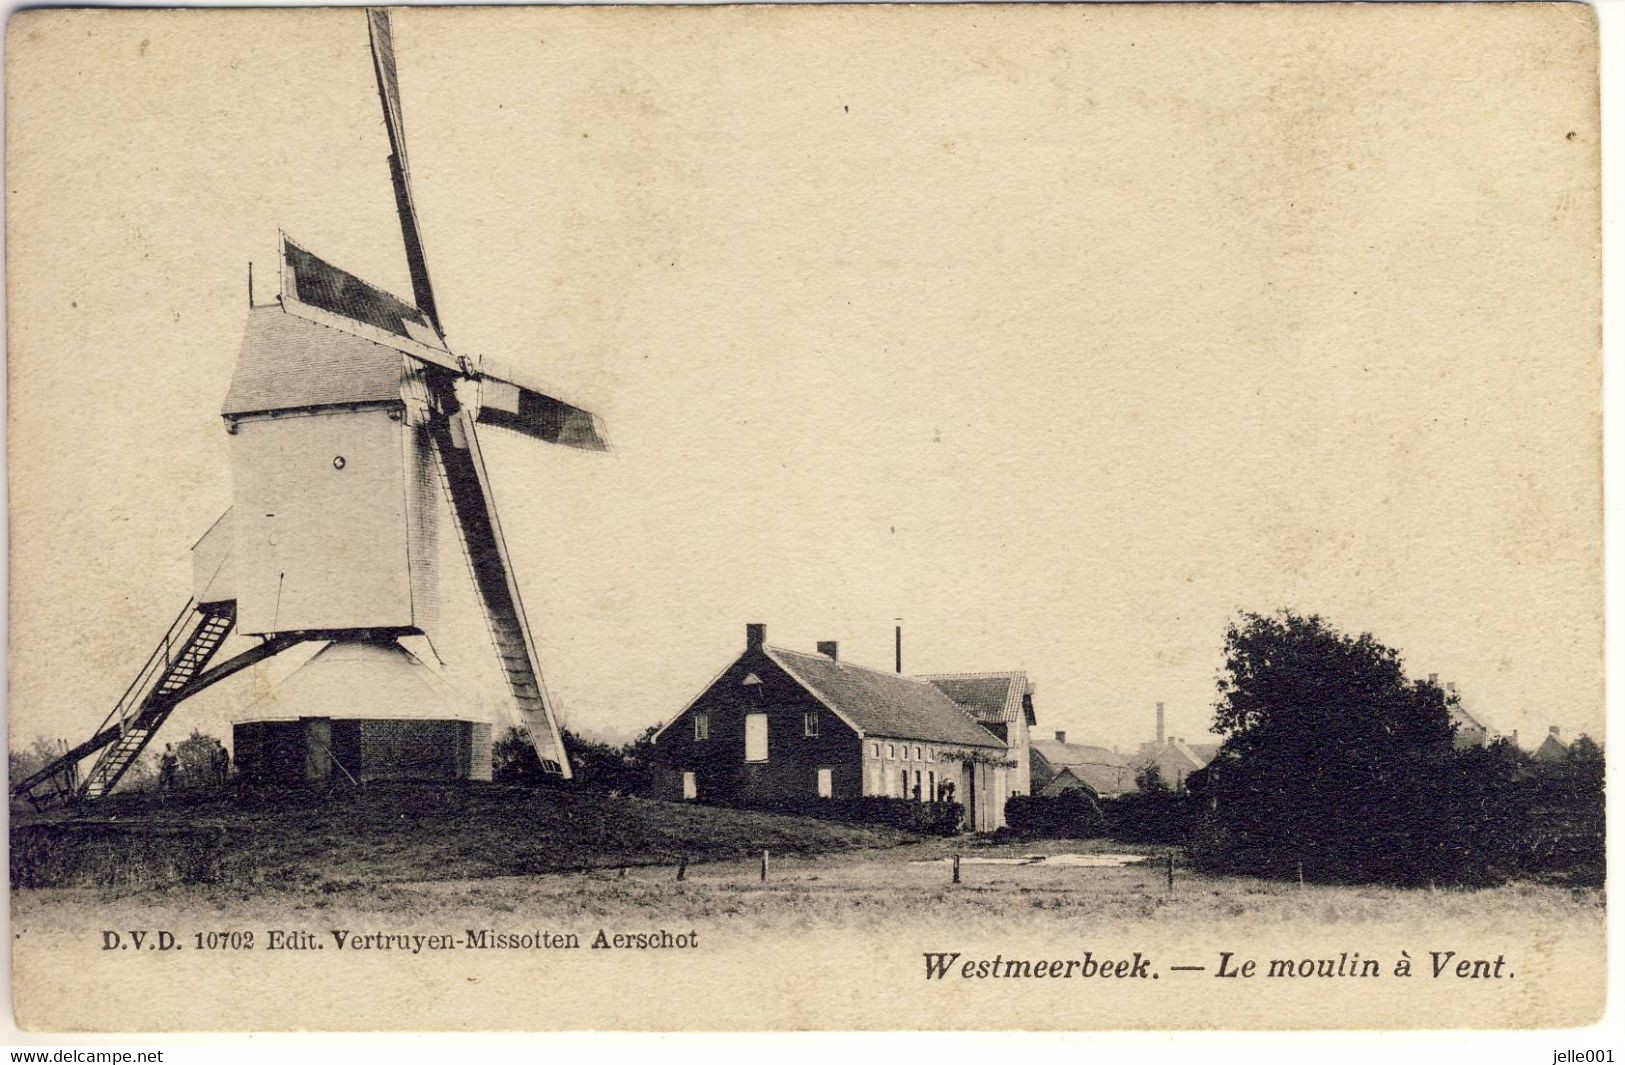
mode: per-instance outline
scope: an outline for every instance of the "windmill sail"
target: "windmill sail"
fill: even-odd
[[[599,421],[591,412],[536,390],[488,373],[482,373],[479,383],[478,422],[508,429],[542,441],[583,450],[603,452],[609,449]]]
[[[522,724],[527,728],[543,769],[570,778],[571,770],[556,717],[542,678],[534,640],[527,621],[503,536],[476,434],[475,421],[464,409],[434,421],[431,434],[451,502],[451,509],[468,558],[490,634]]]
[[[379,287],[356,277],[283,236],[283,294],[308,305],[378,329],[397,337],[438,346],[441,342],[427,316],[420,310]]]
[[[391,174],[415,301],[438,334],[443,333],[428,272],[421,232],[412,195],[392,30],[388,12],[382,9],[368,9],[369,32],[377,80],[392,154],[390,158]]]
[[[439,369],[423,375],[434,414],[427,425],[491,636],[522,724],[526,725],[543,768],[567,778],[572,774],[557,721],[542,679],[538,657],[500,527],[475,428],[477,419],[550,442],[590,450],[608,450],[595,417],[585,410],[517,384],[493,377],[480,381],[488,389],[487,402],[474,411],[461,407],[455,389],[456,377],[482,378],[461,358],[450,363],[428,273],[419,222],[412,197],[392,28],[386,10],[367,10],[376,77],[391,149],[390,166],[416,307],[423,318],[413,317],[400,301],[318,260],[289,267],[295,282],[302,280],[301,269],[311,276],[311,300],[299,289],[301,301],[416,344],[396,345]],[[433,330],[433,337],[423,336],[424,319]]]

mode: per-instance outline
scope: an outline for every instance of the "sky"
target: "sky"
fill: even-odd
[[[1413,676],[1439,673],[1494,730],[1601,734],[1602,648],[1597,103],[1586,27],[1493,4],[1412,21],[1395,9],[1339,8],[1345,27],[1311,34],[1292,10],[996,8],[402,11],[394,18],[407,137],[431,274],[451,345],[500,360],[604,417],[614,454],[582,454],[491,431],[481,436],[548,684],[568,728],[616,739],[673,716],[743,647],[745,623],[766,622],[770,643],[801,650],[834,638],[844,659],[888,669],[900,617],[908,672],[1026,670],[1042,730],[1127,749],[1149,738],[1162,700],[1170,734],[1205,740],[1225,626],[1240,611],[1308,611],[1399,648]],[[249,260],[268,300],[279,229],[354,273],[406,295],[407,279],[361,12],[24,12],[9,23],[8,136],[12,738],[84,738],[112,706],[190,590],[189,547],[231,501],[226,435],[218,417],[246,320]],[[478,621],[452,558],[444,570],[451,608],[430,652],[474,698],[500,703]],[[170,728],[226,734],[232,715],[301,660],[294,655],[226,682],[178,710]]]

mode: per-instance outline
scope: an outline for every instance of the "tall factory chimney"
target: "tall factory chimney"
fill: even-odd
[[[1160,701],[1156,703],[1156,744],[1159,748],[1165,744],[1165,714],[1164,703]]]
[[[902,633],[901,618],[896,618],[898,623],[895,628],[895,669],[898,674],[902,674],[903,670],[902,645]]]

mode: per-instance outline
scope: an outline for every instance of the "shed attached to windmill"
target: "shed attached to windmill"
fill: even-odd
[[[240,777],[255,783],[398,780],[490,780],[492,771],[492,724],[475,701],[453,687],[397,641],[340,640],[328,644],[300,668],[245,709],[233,729],[234,756]]]

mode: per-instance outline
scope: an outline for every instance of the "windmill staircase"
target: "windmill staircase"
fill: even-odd
[[[92,737],[12,788],[12,796],[26,800],[38,809],[75,799],[96,800],[108,794],[133,764],[178,703],[188,696],[235,624],[235,601],[199,605],[191,599],[166,631],[150,657]],[[83,780],[78,777],[81,760],[101,752]]]

